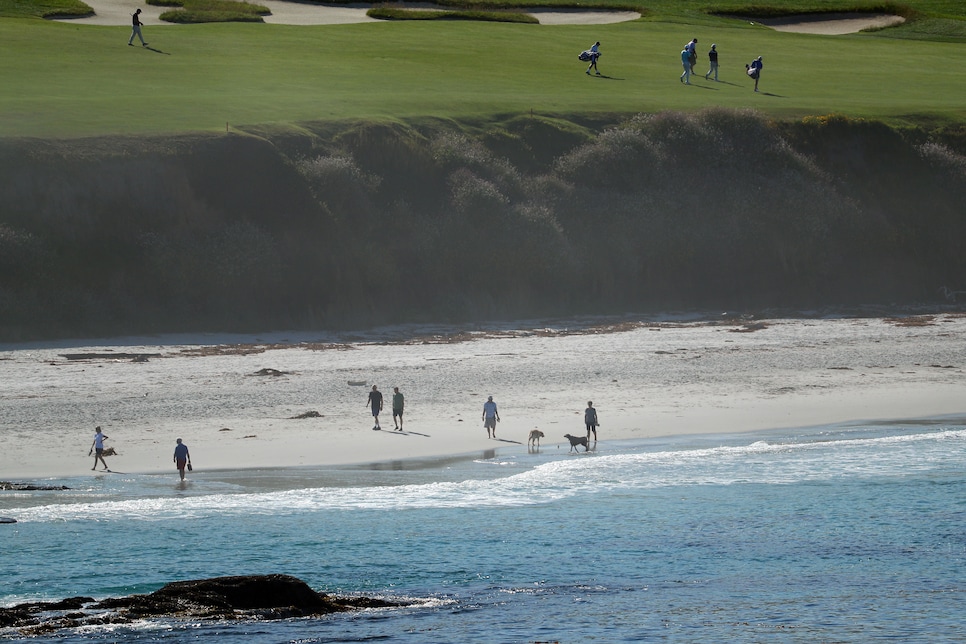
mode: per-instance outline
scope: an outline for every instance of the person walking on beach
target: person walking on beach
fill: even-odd
[[[709,71],[705,75],[706,81],[713,72],[714,75],[714,80],[718,82],[718,53],[716,50],[716,44],[712,44],[708,54],[710,65]]]
[[[183,482],[185,478],[185,468],[191,469],[190,456],[188,448],[183,442],[181,438],[176,438],[176,446],[174,451],[173,460],[179,472],[180,478]]]
[[[373,385],[368,397],[367,405],[371,407],[371,412],[375,422],[373,430],[377,430],[381,429],[379,422],[379,415],[383,407],[383,397],[382,393],[378,391],[377,386]]]
[[[588,401],[584,416],[587,433],[588,442],[591,437],[591,433],[593,433],[593,439],[596,443],[597,438],[596,429],[599,424],[596,410],[593,406],[592,401]]]
[[[691,71],[690,54],[689,50],[686,48],[681,51],[681,59],[684,70],[680,78],[681,82],[687,85],[690,85],[690,75]]]
[[[746,65],[746,69],[749,76],[754,79],[755,83],[754,88],[754,93],[759,91],[758,85],[761,71],[763,67],[762,57],[758,56],[750,65]]]
[[[496,403],[493,400],[493,396],[488,396],[488,400],[484,405],[482,418],[484,422],[484,426],[487,430],[489,438],[496,438],[496,425],[500,420]]]
[[[404,395],[399,390],[398,386],[393,389],[392,405],[394,425],[397,430],[402,431],[403,421],[404,399]]]
[[[601,75],[597,67],[597,61],[600,56],[599,48],[601,43],[598,41],[588,50],[590,54],[590,64],[586,70],[586,74],[590,75],[590,70],[593,68],[597,76]]]
[[[94,467],[91,467],[92,471],[96,470],[98,459],[103,465],[103,471],[110,471],[103,455],[104,449],[104,445],[103,441],[109,437],[104,435],[100,426],[96,426],[95,431],[94,438],[89,455],[94,454]]]
[[[144,24],[140,21],[139,17],[141,13],[141,9],[139,7],[132,15],[132,33],[129,39],[128,45],[133,47],[133,41],[136,35],[140,40],[143,47],[147,47],[148,43],[145,42],[141,31],[141,27]]]

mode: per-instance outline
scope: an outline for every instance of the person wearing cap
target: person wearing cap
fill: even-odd
[[[716,50],[716,44],[712,44],[708,54],[710,65],[709,71],[705,75],[706,81],[713,72],[714,75],[714,80],[718,82],[718,54]]]
[[[177,438],[174,453],[173,460],[179,472],[180,478],[183,482],[185,478],[185,471],[186,467],[190,468],[190,456],[188,448],[183,442],[181,438]]]
[[[141,32],[141,27],[143,24],[139,19],[142,10],[139,7],[132,15],[132,33],[129,39],[128,45],[133,47],[133,42],[135,35],[139,38],[143,47],[147,47],[148,43],[146,43]]]
[[[593,67],[597,75],[601,75],[597,67],[597,61],[600,55],[599,49],[600,45],[599,40],[589,49],[590,55],[590,64],[586,70],[586,74],[590,75],[590,71]]]
[[[689,53],[689,70],[690,74],[694,74],[694,65],[697,63],[696,46],[699,40],[695,37],[687,44],[685,48]]]
[[[680,78],[681,82],[687,85],[690,85],[691,64],[690,61],[690,51],[686,46],[681,52],[681,59],[684,70]]]
[[[747,67],[749,76],[754,79],[755,83],[754,88],[755,93],[759,91],[758,86],[761,71],[763,67],[762,57],[759,56]]]
[[[500,420],[496,404],[493,400],[493,396],[488,396],[487,402],[483,405],[483,416],[484,426],[487,430],[489,438],[496,438],[496,424]]]

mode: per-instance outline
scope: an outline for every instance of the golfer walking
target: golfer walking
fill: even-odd
[[[143,26],[139,18],[142,9],[138,8],[132,15],[132,33],[128,43],[129,46],[133,46],[133,41],[136,35],[140,40],[144,48],[148,45],[144,40],[141,30],[141,26]]]

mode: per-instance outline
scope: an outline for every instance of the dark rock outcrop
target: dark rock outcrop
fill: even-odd
[[[66,486],[47,486],[28,483],[23,483],[0,481],[0,490],[7,491],[56,491],[69,490],[70,488]]]
[[[337,597],[315,592],[303,581],[287,574],[234,576],[173,582],[150,594],[105,599],[100,602],[88,597],[75,597],[56,602],[33,602],[0,609],[0,627],[12,627],[30,635],[89,624],[126,623],[136,620],[155,617],[202,619],[279,619],[322,615],[364,608],[397,607],[405,604],[366,597]]]

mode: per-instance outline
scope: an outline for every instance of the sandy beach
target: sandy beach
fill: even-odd
[[[941,314],[900,319],[870,318],[857,319],[571,322],[492,329],[392,328],[349,337],[274,334],[255,337],[167,337],[0,347],[4,376],[0,430],[8,443],[0,461],[0,480],[29,480],[89,473],[94,459],[87,456],[97,424],[120,455],[109,459],[111,469],[129,473],[173,472],[172,453],[178,436],[189,445],[196,474],[204,470],[360,464],[392,467],[394,461],[461,455],[492,455],[504,450],[526,450],[527,434],[536,427],[545,433],[541,450],[569,449],[563,435],[583,433],[582,412],[591,399],[600,414],[599,441],[674,435],[743,432],[865,420],[914,419],[965,413],[966,315]],[[497,440],[488,439],[481,421],[482,403],[493,394],[501,415]],[[387,395],[381,431],[375,431],[366,401],[372,383]],[[395,385],[406,395],[404,433],[394,432],[389,400]]]

